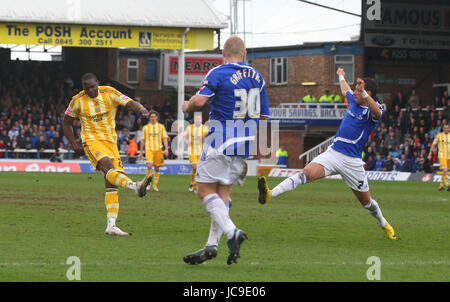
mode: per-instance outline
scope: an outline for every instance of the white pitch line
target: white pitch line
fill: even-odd
[[[309,261],[300,261],[298,262],[292,261],[288,262],[284,262],[281,264],[296,265],[316,265],[333,266],[356,265],[369,265],[364,262],[342,261],[344,262],[331,262]],[[385,262],[381,261],[381,265],[418,265],[422,266],[437,265],[445,265],[450,266],[450,261],[419,261]],[[0,266],[43,266],[60,265],[69,266],[69,264],[63,263],[29,262],[12,262],[10,263],[0,263]],[[129,265],[129,263],[121,263],[85,262],[81,261],[81,266],[100,266],[123,265]],[[138,263],[135,265],[142,265],[142,264],[151,266],[160,265],[178,265],[185,264],[181,261],[176,262],[154,262]],[[277,264],[272,263],[266,264],[262,264],[259,262],[252,262],[248,263],[241,261],[238,266],[261,266],[266,265],[268,266]],[[211,262],[207,262],[201,265],[209,265],[214,264]],[[216,264],[220,262],[215,262]]]

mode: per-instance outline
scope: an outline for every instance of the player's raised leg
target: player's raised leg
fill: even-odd
[[[273,189],[271,191],[267,183],[267,179],[264,177],[259,178],[258,183],[259,196],[258,199],[259,203],[264,204],[268,202],[272,199],[284,193],[294,190],[296,187],[324,177],[325,173],[324,169],[322,165],[314,162],[311,162],[304,168],[302,172],[293,175],[289,177],[284,180]]]
[[[392,240],[399,239],[395,232],[393,228],[384,217],[380,208],[379,204],[375,200],[371,198],[369,191],[365,192],[360,192],[356,190],[352,189],[355,195],[358,199],[363,207],[368,210],[371,215],[375,218],[387,237]]]
[[[132,190],[140,197],[146,196],[146,192],[145,188],[151,181],[151,177],[145,176],[142,181],[134,182],[123,173],[123,171],[116,169],[113,164],[109,157],[104,157],[98,161],[97,168],[103,172],[107,181],[112,185],[116,187],[120,187],[125,188]]]

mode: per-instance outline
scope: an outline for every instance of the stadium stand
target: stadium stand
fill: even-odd
[[[76,86],[65,69],[63,62],[13,61],[0,63],[1,69],[5,71],[0,76],[0,158],[39,158],[51,159],[57,151],[65,159],[71,159],[72,155],[68,141],[64,136],[61,124],[64,112],[72,96],[82,89]],[[139,116],[123,107],[119,107],[116,117],[116,129],[118,133],[118,144],[124,156],[127,157],[128,143],[131,135],[135,135],[136,142],[140,144],[140,130],[146,122]],[[171,129],[175,114],[173,107],[169,103],[161,107],[146,105],[147,109],[153,109],[158,111],[167,129]],[[74,130],[77,138],[80,138],[81,124],[77,120],[74,125]]]
[[[61,125],[64,111],[71,97],[81,90],[70,77],[62,62],[11,61],[0,63],[2,70],[8,70],[0,75],[0,158],[54,158],[56,153],[62,159],[72,159],[72,154],[67,140],[64,136]],[[449,105],[450,99],[448,95],[436,96],[431,100],[424,100],[425,108],[419,105],[415,110],[404,100],[402,93],[398,93],[379,126],[372,132],[363,154],[367,170],[386,171],[390,169],[407,172],[431,172],[437,164],[437,154],[433,156],[431,161],[426,158],[435,136],[450,119]],[[139,148],[142,126],[147,122],[120,106],[115,120],[119,149],[126,160],[130,137],[133,136]],[[169,131],[176,115],[171,104],[167,103],[162,107],[146,105],[147,109],[157,110],[160,114],[162,122]],[[81,129],[80,123],[76,122],[74,126],[77,138]],[[388,155],[393,164],[384,164],[388,159]],[[175,158],[172,152],[168,158]]]

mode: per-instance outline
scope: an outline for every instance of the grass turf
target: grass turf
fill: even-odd
[[[181,260],[184,255],[203,247],[208,236],[210,219],[201,202],[193,193],[188,192],[189,176],[162,175],[158,192],[151,191],[143,200],[129,190],[119,189],[120,210],[117,224],[122,230],[133,233],[130,237],[105,236],[106,214],[104,203],[104,182],[100,174],[79,174],[0,172],[0,281],[68,281],[66,273],[70,266],[65,260],[72,255],[81,259],[81,281],[172,281],[191,282],[202,281],[273,282],[308,281],[368,281],[366,273],[370,266],[366,260],[371,256],[377,256],[381,261],[381,281],[450,281],[450,248],[448,243],[450,227],[450,192],[438,192],[438,184],[432,183],[371,181],[372,197],[379,202],[384,215],[402,239],[395,241],[388,240],[374,219],[356,200],[352,193],[341,180],[322,180],[300,187],[262,206],[257,201],[256,177],[248,177],[244,187],[233,187],[231,217],[236,225],[247,233],[249,240],[244,242],[238,264],[226,265],[228,250],[225,236],[221,242],[217,258],[196,266],[187,265]],[[268,178],[271,188],[279,183],[283,178]],[[142,175],[131,175],[137,181]]]

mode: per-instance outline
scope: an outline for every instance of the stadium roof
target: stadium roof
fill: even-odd
[[[77,24],[98,25],[137,26],[150,27],[183,27],[220,29],[229,26],[221,15],[204,0],[79,0],[16,0],[0,7],[0,22],[35,23]]]

